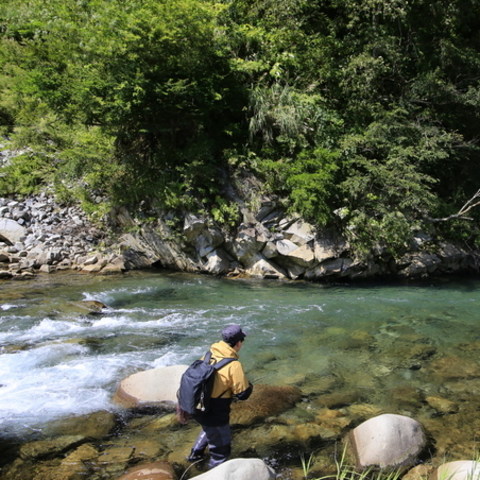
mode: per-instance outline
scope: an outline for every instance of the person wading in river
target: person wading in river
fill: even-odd
[[[253,386],[247,379],[240,361],[233,361],[220,369],[216,373],[208,411],[194,417],[202,427],[202,430],[193,446],[187,461],[194,462],[204,459],[205,451],[208,445],[210,457],[207,468],[213,468],[229,459],[231,450],[230,409],[233,398],[245,400],[252,394]],[[226,358],[232,358],[238,360],[238,355],[246,336],[239,325],[229,325],[223,329],[222,336],[223,340],[211,345],[210,350],[212,355],[211,364]]]

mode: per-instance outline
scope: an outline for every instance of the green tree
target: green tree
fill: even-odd
[[[233,224],[237,213],[224,194],[225,183],[247,171],[264,177],[263,194],[279,196],[288,209],[322,225],[337,222],[360,253],[367,255],[373,250],[398,256],[408,247],[414,229],[426,229],[447,239],[456,237],[475,245],[478,234],[473,224],[455,217],[455,225],[464,224],[458,236],[450,221],[432,223],[432,218],[450,218],[480,187],[480,171],[478,167],[480,18],[469,13],[479,11],[479,0],[327,0],[319,3],[305,0],[109,0],[32,0],[20,4],[13,0],[4,0],[0,6],[0,122],[15,144],[30,147],[30,153],[8,167],[12,181],[0,183],[5,191],[29,191],[48,181],[64,196],[76,195],[91,209],[98,191],[113,202],[181,209],[208,208],[216,218]]]
[[[222,34],[215,21],[222,10],[221,5],[200,0],[133,1],[124,6],[124,2],[99,0],[85,2],[48,0],[16,10],[13,1],[4,5],[4,19],[3,44],[10,46],[10,54],[3,62],[3,72],[14,71],[14,78],[4,78],[5,98],[14,98],[12,111],[18,132],[24,126],[33,132],[47,112],[51,112],[52,123],[100,129],[106,136],[115,138],[115,154],[110,161],[119,163],[126,176],[110,189],[125,199],[138,202],[151,196],[166,200],[169,195],[161,196],[171,183],[184,194],[201,192],[209,195],[215,188],[215,170],[221,163],[219,152],[227,135],[228,124],[236,120],[234,107],[239,103],[235,82],[228,79],[229,65],[221,52]],[[60,158],[64,146],[53,130],[43,128],[42,135],[57,143]]]

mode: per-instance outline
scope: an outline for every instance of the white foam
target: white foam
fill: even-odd
[[[70,321],[63,321],[48,319],[44,319],[27,330],[22,330],[16,329],[0,333],[0,343],[25,342],[38,342],[45,339],[54,338],[65,336],[70,336],[78,333],[85,329],[85,326],[78,322]]]
[[[75,355],[81,355],[87,353],[87,348],[77,344],[51,344],[28,350],[2,355],[0,357],[0,370],[2,374],[1,380],[2,384],[8,383],[11,379],[17,380],[30,375],[31,370],[44,365],[51,365]]]
[[[21,305],[7,304],[2,304],[0,307],[1,310],[6,311],[13,309],[21,307],[19,306]]]
[[[151,361],[157,352],[144,351],[140,356],[137,352],[92,356],[87,356],[88,349],[80,345],[60,343],[47,345],[26,351],[0,356],[0,369],[2,373],[0,392],[0,430],[32,428],[41,422],[49,421],[66,415],[81,414],[99,410],[116,408],[111,402],[112,393],[119,379],[127,375],[126,370],[136,371],[152,367]]]
[[[148,293],[155,289],[152,287],[140,287],[134,288],[124,287],[122,288],[116,288],[101,292],[89,293],[91,292],[83,292],[83,298],[88,301],[93,300],[97,300],[100,298],[109,298],[113,299],[116,295],[125,297],[125,295],[132,296],[139,294]]]
[[[103,329],[110,329],[114,330],[124,326],[133,331],[136,330],[151,329],[164,326],[170,326],[178,322],[184,321],[185,317],[181,313],[176,313],[164,317],[146,321],[132,321],[132,317],[124,316],[117,317],[113,316],[105,316],[91,324],[90,330]]]
[[[177,347],[172,350],[167,351],[166,353],[155,359],[152,363],[152,367],[155,368],[172,365],[186,364],[190,364],[193,360],[200,357],[205,354],[205,347],[195,347],[191,348],[187,351],[181,347]]]
[[[111,332],[117,332],[121,329],[123,333],[170,328],[183,327],[191,323],[202,324],[201,312],[170,312],[159,317],[156,313],[153,318],[146,320],[135,319],[128,315],[109,315],[97,317],[88,320],[80,319],[67,321],[45,318],[26,330],[16,327],[0,333],[0,344],[13,344],[18,343],[33,344],[55,339],[80,337],[85,336],[106,335]]]

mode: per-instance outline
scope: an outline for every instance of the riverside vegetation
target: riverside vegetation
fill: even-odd
[[[410,252],[415,235],[428,239],[422,247],[430,255],[441,242],[451,242],[475,253],[479,245],[478,212],[480,173],[478,167],[480,18],[472,13],[479,10],[479,0],[427,1],[329,0],[321,3],[302,0],[180,0],[131,0],[127,5],[118,0],[35,0],[19,5],[15,0],[4,0],[0,7],[0,117],[3,148],[18,154],[1,156],[0,197],[24,196],[47,191],[63,204],[80,203],[85,212],[104,227],[112,209],[124,208],[145,225],[164,215],[174,231],[187,212],[205,216],[225,230],[238,228],[244,207],[255,212],[263,199],[272,199],[289,215],[300,217],[319,229],[340,232],[356,259],[378,258],[386,265]]]

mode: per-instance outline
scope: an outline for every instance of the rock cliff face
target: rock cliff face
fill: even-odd
[[[226,232],[207,219],[189,215],[185,217],[182,231],[172,231],[163,219],[158,219],[156,226],[142,227],[134,234],[124,234],[119,241],[129,268],[152,264],[171,269],[220,275],[284,279],[302,279],[315,281],[329,279],[364,279],[385,276],[401,278],[417,278],[456,273],[478,272],[480,265],[480,252],[470,252],[452,244],[436,243],[424,237],[415,238],[410,252],[398,260],[377,258],[361,261],[355,258],[346,240],[336,232],[329,230],[320,230],[298,218],[287,217],[273,202],[265,201],[257,212],[243,211],[243,222],[232,232]],[[119,217],[124,226],[131,225],[133,221],[123,212]]]
[[[346,240],[335,231],[321,231],[299,218],[288,217],[271,201],[264,201],[256,212],[243,210],[243,220],[235,230],[227,232],[210,220],[189,214],[184,217],[183,228],[172,228],[167,217],[158,217],[155,222],[143,223],[132,218],[126,210],[120,209],[111,215],[117,233],[91,224],[80,208],[60,206],[46,194],[22,200],[0,198],[0,278],[25,278],[41,272],[69,269],[92,273],[118,273],[126,270],[159,267],[173,270],[221,275],[284,279],[303,279],[310,280],[372,278],[380,276],[405,277],[411,278],[454,273],[479,272],[480,252],[468,252],[451,244],[437,244],[419,237],[408,254],[399,260],[375,258],[361,262],[354,257]]]

